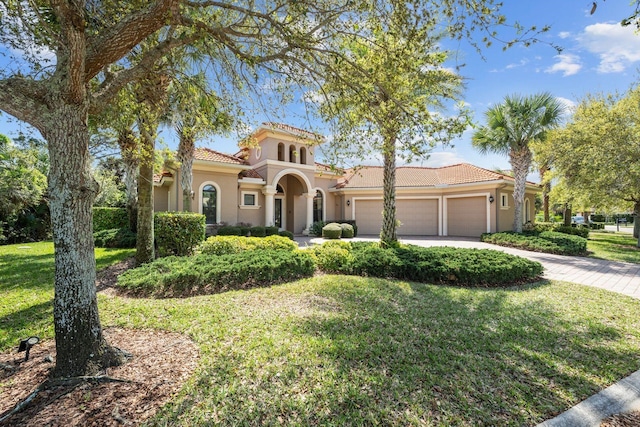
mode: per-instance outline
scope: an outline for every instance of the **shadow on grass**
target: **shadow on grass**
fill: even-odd
[[[19,340],[34,335],[43,336],[46,331],[53,329],[53,300],[48,301],[33,305],[17,310],[0,317],[0,350],[9,348],[13,346],[18,346]]]

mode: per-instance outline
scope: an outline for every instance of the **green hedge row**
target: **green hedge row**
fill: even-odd
[[[318,221],[313,223],[310,228],[309,231],[311,235],[319,236],[323,236],[323,229],[326,225],[333,224],[338,224],[342,226],[349,225],[352,227],[353,233],[353,237],[357,236],[358,232],[358,228],[355,220],[332,220],[330,221]],[[346,237],[345,235],[341,237]]]
[[[329,242],[311,249],[319,269],[325,272],[399,279],[420,282],[472,286],[498,286],[534,280],[542,274],[543,268],[539,263],[499,251],[442,247],[431,247],[427,248],[409,245],[393,248],[382,248],[378,243],[360,242]]]
[[[564,226],[563,223],[541,222],[527,226],[524,230],[525,234],[531,234],[538,235],[543,232],[548,231],[552,231],[566,234],[577,235],[584,238],[588,238],[590,230],[590,226],[586,225],[579,224],[575,226]]]
[[[93,229],[94,233],[99,231],[124,228],[128,227],[128,218],[126,208],[102,207],[93,207]]]
[[[551,231],[546,231],[537,235],[533,234],[520,234],[512,232],[504,232],[489,234],[483,234],[480,241],[496,244],[502,246],[510,247],[539,252],[567,255],[582,255],[586,253],[587,247],[587,239],[576,235],[572,235]]]
[[[154,215],[154,232],[159,256],[177,255],[180,256],[191,254],[205,239],[205,216],[201,214],[186,212],[159,212]]]
[[[120,228],[98,231],[93,234],[94,240],[94,245],[97,247],[112,248],[131,248],[136,247],[136,233],[131,232],[128,228]]]
[[[231,235],[250,237],[262,237],[274,235],[278,235],[279,231],[278,227],[273,226],[267,227],[261,226],[257,226],[238,225],[234,226],[223,226],[219,227],[216,234],[222,236]]]
[[[138,296],[173,297],[216,293],[225,291],[277,284],[312,276],[316,270],[312,255],[306,251],[257,250],[219,256],[202,254],[190,257],[166,257],[127,271],[119,276],[117,284],[125,292]]]
[[[210,237],[200,245],[199,251],[204,254],[213,255],[220,255],[238,253],[248,250],[281,250],[292,251],[297,249],[297,244],[288,237],[274,235],[262,238],[256,237],[230,236],[214,236]]]

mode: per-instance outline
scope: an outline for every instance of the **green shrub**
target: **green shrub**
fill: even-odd
[[[591,230],[604,230],[605,226],[605,224],[603,223],[592,222],[588,224]]]
[[[340,224],[342,231],[341,237],[344,238],[353,238],[354,236],[354,229],[352,225],[345,223],[341,223],[343,224]]]
[[[408,280],[420,282],[475,286],[496,286],[533,280],[542,274],[542,264],[499,251],[442,247],[434,247],[426,248],[409,245],[393,248],[381,248],[379,243],[363,242],[337,242],[328,242],[312,249],[318,268],[326,272],[339,273]]]
[[[294,239],[294,235],[292,232],[285,230],[281,230],[283,231],[279,231],[278,235],[282,237],[285,237],[293,241]]]
[[[296,243],[286,237],[280,236],[270,236],[262,238],[256,237],[232,236],[214,236],[209,238],[201,244],[199,249],[201,253],[212,255],[221,255],[238,253],[249,250],[279,250],[292,251],[298,248]]]
[[[240,236],[242,235],[241,230],[241,228],[236,226],[220,226],[217,231],[217,235],[222,236],[230,236],[234,235],[236,236]]]
[[[322,228],[322,237],[326,239],[338,239],[341,237],[342,233],[342,227],[337,223],[329,223]]]
[[[266,228],[263,226],[254,226],[249,229],[249,235],[253,237],[265,237],[266,235]]]
[[[205,230],[206,224],[204,215],[190,212],[160,212],[155,214],[154,221],[154,229],[156,242],[158,247],[159,256],[174,255],[182,256],[191,254],[205,238]]]
[[[352,226],[354,231],[354,236],[355,238],[358,234],[358,228],[355,220],[346,220],[343,219],[339,220],[335,220],[327,221],[323,223],[323,226],[332,223],[344,224],[348,224]],[[321,226],[320,231],[320,233],[316,235],[320,236],[321,234]]]
[[[588,238],[590,229],[586,226],[579,225],[575,227],[571,226],[558,225],[551,230],[553,231],[566,234],[575,235],[585,238]]]
[[[279,228],[275,226],[268,226],[270,227],[265,227],[265,232],[266,236],[277,235],[278,235],[279,231]]]
[[[520,234],[512,232],[504,232],[489,234],[483,234],[480,241],[496,244],[502,246],[518,248],[532,251],[559,254],[568,255],[576,255],[583,254],[586,250],[586,239],[576,236],[550,231],[546,231],[536,235]]]
[[[124,228],[128,227],[128,216],[125,208],[103,207],[93,207],[93,231],[95,232],[105,230]]]
[[[317,222],[313,222],[309,230],[309,234],[316,236],[322,236],[322,228],[327,224],[323,221],[315,221]]]
[[[118,277],[118,286],[127,292],[136,295],[165,297],[215,293],[237,289],[246,289],[259,286],[266,286],[312,276],[315,270],[315,266],[312,255],[306,251],[258,250],[218,256],[203,254],[190,257],[166,257],[127,271]]]
[[[556,224],[552,222],[536,222],[533,226],[532,230],[530,230],[536,234],[547,231],[553,231],[554,227],[558,224]]]
[[[604,215],[600,214],[593,214],[591,215],[590,216],[590,221],[593,222],[599,222],[604,223],[606,219]]]
[[[98,231],[93,234],[95,247],[112,248],[132,248],[136,246],[136,233],[134,233],[127,228],[120,228],[118,229],[114,229]]]
[[[539,235],[539,237],[557,244],[558,245],[563,248],[564,253],[569,254],[584,254],[587,249],[587,239],[581,236],[555,232],[544,232]]]
[[[335,241],[327,242],[321,245],[316,245],[311,248],[311,252],[314,256],[317,267],[321,270],[327,273],[343,273],[348,274],[353,261],[353,257],[351,253],[351,245],[347,242]]]

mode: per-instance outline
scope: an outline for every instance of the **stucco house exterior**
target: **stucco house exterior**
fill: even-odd
[[[347,171],[336,170],[314,161],[314,149],[320,141],[318,136],[304,130],[276,123],[265,123],[254,132],[250,141],[240,145],[241,150],[232,156],[206,148],[197,148],[193,168],[193,211],[205,214],[208,224],[229,224],[274,225],[297,234],[306,233],[313,222],[320,220],[356,220],[360,235],[378,235],[382,220],[382,167],[369,166]],[[396,205],[399,236],[425,235],[442,236],[478,236],[483,233],[510,230],[514,220],[513,191],[514,181],[512,177],[468,164],[459,164],[438,168],[403,166],[397,168],[396,187]],[[154,206],[156,211],[182,211],[182,192],[178,170],[168,170],[154,177]],[[541,191],[539,185],[527,183],[522,222],[534,221],[534,195]]]

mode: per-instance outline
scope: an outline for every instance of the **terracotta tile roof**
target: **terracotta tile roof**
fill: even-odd
[[[272,128],[273,129],[278,129],[286,131],[309,139],[318,140],[323,140],[322,136],[319,135],[306,130],[289,125],[280,123],[272,122],[264,122],[263,126]]]
[[[396,169],[396,187],[431,187],[441,185],[450,185],[496,181],[505,179],[513,181],[512,177],[468,164],[464,163],[437,168],[403,166]],[[336,188],[382,188],[383,176],[383,167],[371,166],[348,171],[344,179],[339,182]]]
[[[329,172],[339,174],[344,173],[344,170],[340,168],[333,166],[316,162],[315,163],[316,171],[323,172]]]
[[[172,173],[167,171],[163,171],[162,173],[156,174],[153,175],[153,182],[156,183],[160,183],[163,177],[173,177],[173,175]]]
[[[195,160],[200,160],[218,162],[225,163],[242,165],[246,164],[245,160],[235,156],[223,153],[203,147],[199,147],[201,148],[196,148],[194,156]]]
[[[249,178],[264,179],[256,170],[252,169],[243,171],[239,174],[240,177],[245,178]]]

